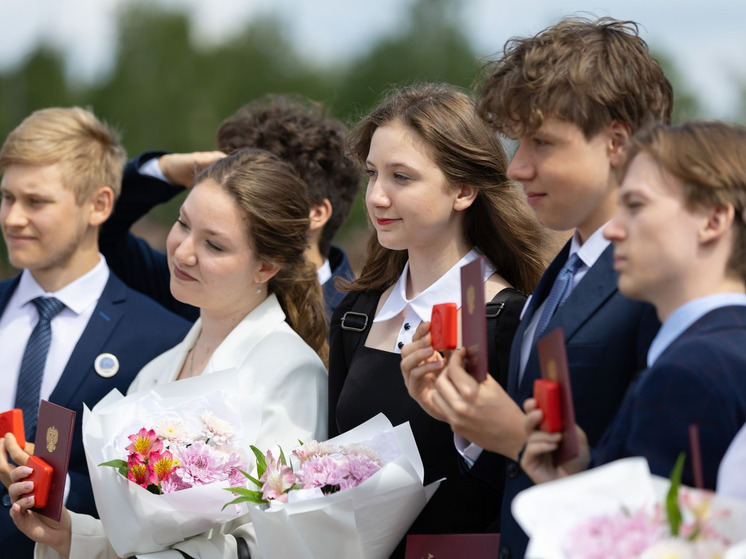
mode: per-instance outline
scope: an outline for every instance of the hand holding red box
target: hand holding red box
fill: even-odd
[[[34,508],[45,508],[47,505],[54,471],[53,468],[42,459],[36,456],[30,456],[25,464],[32,469],[32,473],[28,476],[27,480],[34,483],[33,493],[30,494],[35,497]]]
[[[7,432],[12,433],[21,449],[25,449],[25,433],[23,421],[23,414],[21,409],[12,409],[0,414],[0,436],[4,437]]]
[[[537,403],[538,408],[542,410],[543,414],[543,420],[539,427],[543,431],[554,433],[562,431],[563,429],[560,386],[558,382],[545,379],[535,379],[533,396]]]
[[[457,305],[454,303],[441,303],[433,306],[431,318],[430,330],[433,349],[437,351],[443,351],[456,349],[458,341],[458,332]]]

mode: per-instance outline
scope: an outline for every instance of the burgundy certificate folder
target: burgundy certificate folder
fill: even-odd
[[[405,559],[495,559],[499,554],[500,534],[492,533],[487,534],[478,533],[474,534],[440,534],[408,535],[406,540]]]
[[[42,459],[48,464],[54,468],[47,504],[44,508],[33,508],[34,511],[56,521],[59,521],[63,504],[64,491],[70,456],[70,452],[75,422],[75,411],[56,405],[43,399],[40,405],[35,442],[34,455]]]
[[[480,256],[469,264],[464,265],[461,269],[461,309],[462,331],[462,345],[467,349],[465,368],[477,381],[481,382],[486,378],[488,370],[487,333],[486,325],[485,296],[483,273],[484,257]]]
[[[559,465],[579,455],[579,442],[577,434],[573,400],[563,328],[558,327],[539,339],[537,345],[540,368],[542,378],[558,382],[560,388],[561,410],[563,430],[563,437],[559,448],[555,451],[554,458],[555,465]]]

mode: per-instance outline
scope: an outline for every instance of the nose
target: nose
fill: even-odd
[[[169,239],[170,243],[173,247],[173,259],[176,264],[180,266],[192,266],[196,264],[197,260],[193,239],[191,235],[188,234],[183,236],[176,236]]]
[[[28,224],[28,218],[20,203],[11,202],[4,200],[0,206],[0,214],[3,226],[19,228],[24,227]]]
[[[519,143],[518,147],[513,156],[508,167],[507,172],[508,177],[512,180],[520,182],[525,182],[534,178],[535,172],[534,168],[528,156],[527,150],[522,143]]]
[[[388,207],[390,204],[390,200],[380,179],[370,178],[366,192],[366,199],[368,206],[372,208],[381,207]]]
[[[621,217],[618,211],[613,219],[603,228],[603,235],[608,241],[617,242],[622,240],[625,238],[626,234],[625,230],[623,226]]]

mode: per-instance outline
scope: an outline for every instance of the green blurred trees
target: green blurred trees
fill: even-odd
[[[282,20],[264,16],[249,23],[241,32],[213,48],[198,48],[191,42],[189,22],[184,14],[153,7],[149,2],[130,4],[119,15],[119,48],[111,73],[99,84],[68,83],[64,74],[64,64],[59,54],[42,47],[18,68],[0,75],[0,139],[32,111],[43,107],[79,105],[91,107],[97,115],[122,130],[124,143],[131,156],[148,149],[186,151],[214,149],[215,133],[221,121],[240,106],[265,93],[299,92],[328,106],[331,114],[350,124],[370,109],[388,88],[423,81],[445,81],[470,89],[481,63],[459,22],[460,3],[454,0],[418,0],[412,4],[404,27],[379,39],[366,53],[337,66],[319,64],[303,56],[286,34]],[[681,82],[668,58],[660,57],[677,90],[677,115],[696,116],[696,99],[676,86]],[[364,222],[364,213],[359,203],[342,235]],[[156,218],[165,222],[173,217],[175,203],[155,213]],[[0,264],[0,278],[12,273],[3,252]]]

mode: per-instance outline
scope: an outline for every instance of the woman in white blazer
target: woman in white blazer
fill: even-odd
[[[184,202],[166,243],[172,292],[177,299],[200,308],[200,317],[183,341],[142,368],[127,393],[189,377],[236,369],[240,392],[261,396],[261,425],[255,445],[264,449],[276,444],[293,447],[299,440],[326,439],[327,356],[326,325],[322,296],[314,268],[305,260],[310,206],[306,189],[292,169],[273,155],[259,150],[243,150],[205,169]],[[15,502],[10,513],[18,528],[37,542],[36,558],[101,558],[116,557],[99,520],[65,510],[59,525],[27,509],[34,505],[23,486],[29,469],[22,466],[12,472],[11,496]],[[189,556],[203,558],[238,557],[240,536],[252,543],[252,531],[246,522],[235,521],[229,526],[175,545],[173,550],[147,555],[160,558]]]

